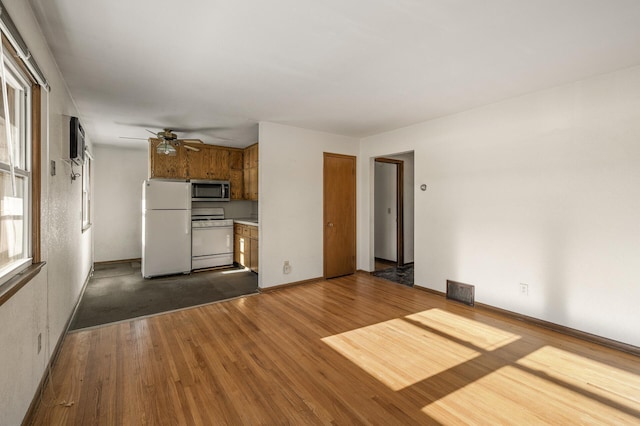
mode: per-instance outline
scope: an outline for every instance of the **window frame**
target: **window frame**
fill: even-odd
[[[29,241],[29,254],[17,268],[6,269],[0,279],[0,306],[6,302],[35,276],[45,264],[41,258],[41,214],[42,168],[41,159],[42,123],[42,86],[38,83],[5,34],[1,31],[0,34],[5,56],[26,84],[28,88],[25,92],[29,94],[26,98],[25,111],[25,149],[30,155],[25,156],[25,168],[30,174],[30,183],[25,186],[26,195],[29,199],[28,210],[30,218],[29,225],[26,237]],[[50,90],[46,84],[45,91]]]
[[[82,165],[82,230],[83,232],[89,229],[92,225],[92,179],[91,175],[92,171],[92,157],[85,149],[84,157],[84,161]]]
[[[24,99],[15,99],[18,104],[19,116],[14,118],[19,130],[19,139],[12,142],[20,145],[18,164],[14,164],[14,175],[24,180],[22,191],[24,195],[23,208],[23,230],[22,241],[24,249],[23,257],[0,267],[0,289],[16,274],[21,272],[33,262],[32,249],[33,241],[31,237],[32,231],[32,200],[33,196],[32,175],[31,137],[33,113],[32,98],[32,84],[27,73],[23,71],[10,50],[5,49],[4,56],[0,60],[4,61],[6,81],[0,80],[3,90],[7,83]],[[9,164],[2,162],[0,165],[1,173],[8,173]],[[5,126],[7,122],[11,125],[9,120],[5,119]],[[1,93],[4,97],[4,89]]]

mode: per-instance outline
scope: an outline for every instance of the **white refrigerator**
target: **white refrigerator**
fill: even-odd
[[[166,181],[158,180],[144,180],[142,190],[142,209],[143,213],[142,230],[142,275],[146,278],[165,275],[191,272],[191,184],[187,182]]]

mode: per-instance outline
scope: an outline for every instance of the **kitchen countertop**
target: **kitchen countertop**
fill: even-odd
[[[234,223],[238,223],[246,225],[255,226],[259,226],[259,223],[257,219],[255,218],[234,218]]]

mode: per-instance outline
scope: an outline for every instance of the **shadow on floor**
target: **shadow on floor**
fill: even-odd
[[[242,268],[234,268],[194,273],[187,275],[177,275],[148,279],[142,278],[140,262],[121,262],[123,263],[96,264],[94,272],[86,288],[70,326],[70,331],[134,318],[228,299],[257,292],[258,284],[257,274]]]

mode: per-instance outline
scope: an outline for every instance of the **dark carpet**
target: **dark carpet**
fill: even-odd
[[[413,263],[399,267],[391,267],[387,269],[382,270],[373,272],[374,276],[386,279],[393,282],[412,287],[414,284],[414,272]]]
[[[97,264],[70,325],[70,330],[75,330],[198,305],[232,298],[257,292],[258,283],[257,274],[242,268],[234,268],[194,273],[187,275],[177,275],[148,279],[142,278],[140,261],[108,264]]]

